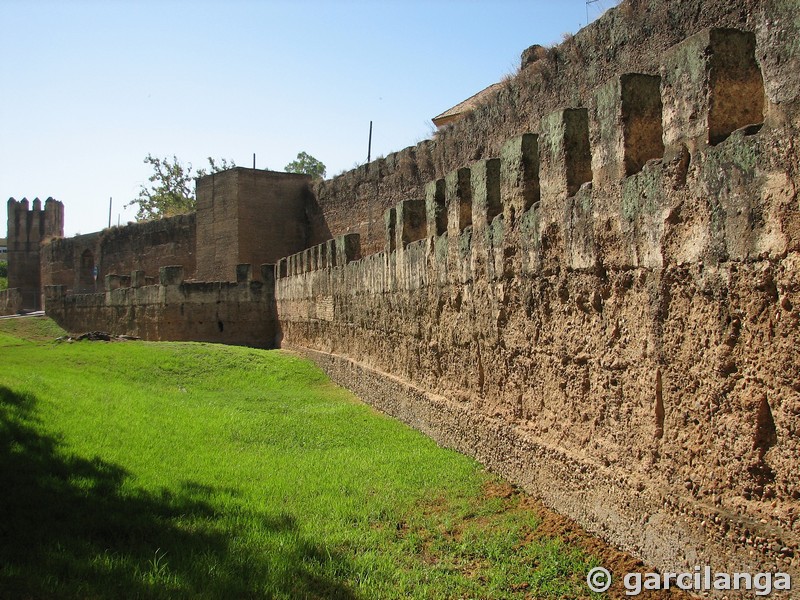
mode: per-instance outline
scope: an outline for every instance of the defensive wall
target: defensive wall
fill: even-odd
[[[186,281],[183,267],[174,265],[160,268],[158,280],[152,281],[141,271],[134,271],[129,276],[107,275],[104,282],[105,292],[73,294],[60,285],[45,286],[45,300],[48,315],[70,331],[102,331],[154,340],[203,341],[271,348],[275,347],[276,325],[274,294],[274,265],[263,265],[258,280],[254,280],[251,265],[239,265],[236,282],[208,282]]]
[[[197,278],[206,281],[233,279],[237,264],[276,263],[278,259],[308,247],[308,213],[312,200],[309,185],[311,178],[307,175],[266,171],[239,167],[220,173],[213,174],[197,180]]]
[[[320,260],[324,245],[306,251],[305,268],[280,268],[275,292],[282,346],[304,351],[337,380],[374,405],[500,472],[596,533],[667,571],[711,563],[720,570],[788,571],[798,575],[798,435],[800,356],[797,352],[800,291],[797,116],[789,111],[780,119],[759,59],[769,52],[752,32],[716,27],[703,30],[662,53],[657,74],[620,73],[593,90],[586,104],[546,113],[531,132],[509,138],[493,158],[471,162],[427,184],[423,197],[403,201],[385,211],[382,251],[335,269]]]
[[[721,571],[785,570],[799,578],[800,498],[798,420],[800,416],[800,278],[797,133],[800,128],[800,9],[790,0],[711,2],[626,2],[555,49],[528,51],[524,67],[488,104],[420,144],[313,187],[298,179],[265,204],[276,217],[248,230],[248,188],[268,193],[270,175],[233,171],[198,181],[196,267],[231,283],[197,283],[178,268],[160,272],[158,285],[136,274],[106,278],[104,294],[71,294],[61,287],[47,288],[47,311],[69,329],[101,329],[153,339],[195,339],[291,348],[304,352],[363,399],[491,467],[594,532],[666,571],[708,564]],[[242,249],[272,235],[282,242],[246,255]],[[244,173],[265,183],[247,188]],[[277,218],[285,195],[288,222]]]
[[[42,246],[41,275],[43,286],[60,285],[75,295],[105,291],[105,278],[107,274],[130,273],[134,271],[144,271],[148,277],[157,278],[161,265],[181,265],[188,279],[194,276],[196,269],[196,214],[187,214],[163,219],[108,228],[98,232],[67,238],[54,239]]]
[[[168,218],[108,228],[103,231],[63,238],[63,204],[49,198],[43,211],[40,200],[35,200],[31,210],[27,200],[17,201],[11,197],[8,203],[9,243],[9,286],[18,290],[22,303],[6,302],[0,303],[0,314],[11,314],[23,309],[41,308],[43,288],[47,286],[63,286],[63,296],[106,292],[106,275],[127,276],[136,271],[143,271],[150,283],[156,283],[162,266],[181,266],[187,281],[236,281],[238,264],[256,264],[253,277],[257,282],[263,279],[258,265],[266,263],[275,264],[278,259],[307,247],[310,235],[309,216],[314,203],[307,175],[238,168],[200,178],[197,183],[197,212]]]

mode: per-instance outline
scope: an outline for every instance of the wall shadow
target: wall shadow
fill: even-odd
[[[282,542],[256,551],[244,549],[218,526],[219,510],[208,500],[222,492],[234,497],[237,490],[223,490],[190,482],[181,485],[179,493],[164,490],[157,494],[134,489],[130,483],[131,475],[122,468],[99,458],[88,460],[70,455],[55,437],[44,434],[35,412],[36,397],[0,386],[0,587],[1,598],[274,598],[355,598],[344,585],[317,575],[319,565],[337,561],[327,572],[348,572],[344,558],[331,554],[300,534],[293,516],[242,515],[245,521],[258,519],[261,530],[277,534]]]

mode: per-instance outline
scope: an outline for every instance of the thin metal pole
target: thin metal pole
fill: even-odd
[[[256,167],[256,155],[257,154],[253,153],[253,168],[255,171]]]
[[[367,162],[368,164],[371,160],[371,145],[372,137],[373,123],[374,122],[370,121],[369,136],[368,149],[368,153]]]
[[[112,227],[111,226],[112,210],[112,203],[113,197],[110,197],[109,202],[109,209],[108,224],[108,228]]]

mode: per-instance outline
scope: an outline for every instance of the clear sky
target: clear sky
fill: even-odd
[[[0,0],[0,194],[3,200],[51,196],[65,203],[65,235],[97,231],[107,225],[109,197],[113,197],[112,223],[132,221],[136,210],[122,206],[134,198],[152,171],[143,162],[145,155],[176,156],[183,162],[203,167],[208,156],[235,160],[237,165],[251,167],[256,153],[256,167],[280,170],[303,150],[325,163],[328,178],[366,161],[370,119],[374,122],[372,158],[395,152],[432,136],[431,118],[518,69],[520,52],[534,43],[548,45],[577,30],[594,19],[618,0],[599,0],[587,6],[585,0],[338,0],[250,1]],[[0,236],[6,229],[1,217]]]

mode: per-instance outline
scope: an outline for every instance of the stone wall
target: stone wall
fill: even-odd
[[[22,294],[19,288],[8,288],[10,289],[0,290],[0,315],[12,315],[19,314],[24,309],[23,298]]]
[[[494,96],[465,119],[438,131],[432,140],[427,140],[316,185],[317,210],[312,221],[315,227],[312,245],[347,232],[360,233],[364,255],[382,249],[383,212],[401,200],[424,198],[424,184],[475,160],[499,156],[500,148],[507,139],[536,129],[542,117],[562,107],[588,106],[595,89],[617,74],[626,72],[659,75],[661,55],[671,47],[701,30],[712,27],[732,27],[754,32],[760,49],[756,58],[767,80],[768,120],[774,123],[796,118],[797,91],[800,87],[800,54],[797,47],[800,31],[795,0],[746,0],[741,2],[696,0],[627,0],[559,45],[538,51],[539,59],[530,62],[515,76],[506,80]]]
[[[158,277],[160,267],[167,265],[182,265],[187,278],[194,278],[196,270],[196,215],[192,213],[173,217],[106,229],[99,232],[67,238],[54,239],[41,248],[41,268],[43,285],[62,285],[71,293],[91,293],[104,291],[105,275],[113,273],[130,273],[139,269],[151,277]],[[95,264],[99,268],[96,283],[92,271]]]
[[[382,217],[381,252],[335,266],[319,250],[277,272],[276,300],[283,346],[303,350],[364,399],[496,469],[596,533],[662,569],[691,569],[699,563],[733,571],[782,570],[800,576],[796,551],[800,537],[799,429],[800,401],[800,227],[797,116],[770,96],[778,72],[761,69],[785,49],[760,44],[770,36],[726,29],[702,31],[660,54],[655,74],[617,74],[585,94],[586,104],[545,114],[531,132],[509,138],[492,157],[460,167],[427,184],[422,197],[391,206]],[[771,23],[773,37],[797,24]]]
[[[253,281],[250,265],[239,265],[239,279],[235,282],[189,282],[184,280],[184,269],[180,266],[160,267],[158,282],[148,281],[143,271],[135,271],[128,276],[107,275],[104,283],[105,293],[69,294],[63,285],[53,285],[45,287],[45,299],[48,315],[68,332],[102,331],[117,335],[135,336],[146,340],[201,341],[269,348],[276,346],[274,295],[274,265],[262,265],[259,281]]]

